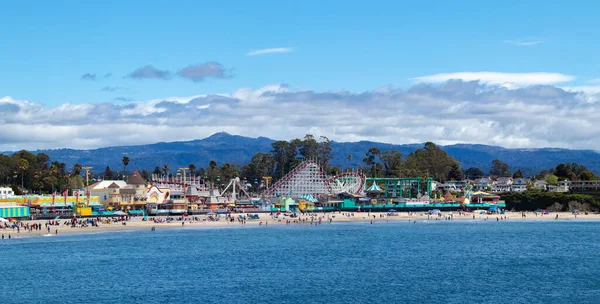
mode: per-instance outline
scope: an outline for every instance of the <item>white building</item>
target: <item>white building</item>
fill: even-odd
[[[492,191],[495,192],[508,192],[512,190],[513,179],[510,177],[500,177],[493,186]]]
[[[524,178],[516,178],[513,182],[511,186],[511,191],[518,192],[523,192],[527,190],[528,182],[528,180]]]
[[[8,187],[0,187],[0,198],[9,198],[14,197],[14,192],[12,188]]]
[[[546,181],[542,180],[538,180],[534,182],[533,187],[535,189],[544,191],[548,189],[548,183]]]
[[[89,186],[90,196],[99,196],[99,203],[106,205],[109,201],[109,196],[116,191],[114,190],[117,189],[124,188],[128,185],[125,181],[121,180],[105,180],[98,182]]]
[[[477,180],[475,180],[473,188],[474,191],[487,191],[491,189],[493,185],[492,179],[485,177]]]

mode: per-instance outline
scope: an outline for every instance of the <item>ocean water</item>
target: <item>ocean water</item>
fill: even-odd
[[[106,233],[0,240],[0,303],[351,303],[600,303],[600,222],[559,221],[555,222],[430,221],[426,222],[325,224],[318,226],[285,226],[179,229]]]

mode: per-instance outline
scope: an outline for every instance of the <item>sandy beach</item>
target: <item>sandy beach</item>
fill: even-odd
[[[387,213],[367,212],[336,212],[334,213],[309,213],[295,217],[267,213],[259,214],[260,219],[249,219],[243,222],[238,218],[247,214],[230,214],[234,221],[228,220],[225,215],[220,215],[218,220],[214,221],[209,220],[207,216],[203,215],[186,217],[184,221],[180,216],[163,217],[151,217],[145,222],[142,217],[132,217],[126,220],[116,218],[104,218],[95,226],[90,225],[83,227],[78,223],[74,228],[70,223],[70,219],[58,219],[58,225],[47,226],[48,220],[26,220],[21,222],[23,226],[37,224],[42,225],[40,230],[20,228],[19,232],[12,228],[0,228],[0,232],[6,239],[10,233],[13,238],[63,234],[108,232],[113,231],[136,230],[157,230],[173,228],[221,227],[287,225],[314,225],[334,223],[365,222],[374,224],[404,221],[408,222],[439,221],[528,221],[581,220],[600,220],[600,214],[581,214],[575,215],[569,212],[552,213],[544,215],[532,212],[508,212],[504,214],[484,214],[464,212],[443,212],[439,214],[429,215],[423,212],[398,212],[395,216]]]

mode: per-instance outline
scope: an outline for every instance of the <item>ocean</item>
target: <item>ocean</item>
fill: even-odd
[[[337,303],[600,303],[600,222],[564,221],[531,222],[521,221],[428,221],[413,223],[337,223],[320,225],[171,229],[152,231],[129,231],[0,240],[0,303]]]

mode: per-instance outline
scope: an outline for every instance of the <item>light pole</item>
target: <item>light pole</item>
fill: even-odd
[[[89,167],[85,167],[81,168],[84,169],[86,173],[86,190],[87,202],[87,206],[89,206],[90,197],[89,190],[89,170],[93,168],[88,166]]]
[[[184,201],[187,205],[186,187],[186,170],[190,170],[189,169],[188,167],[184,167],[177,169],[182,172],[183,178],[183,189]]]
[[[263,176],[263,181],[264,179],[266,183],[267,193],[267,198],[269,195],[269,183],[272,178],[271,176]]]

